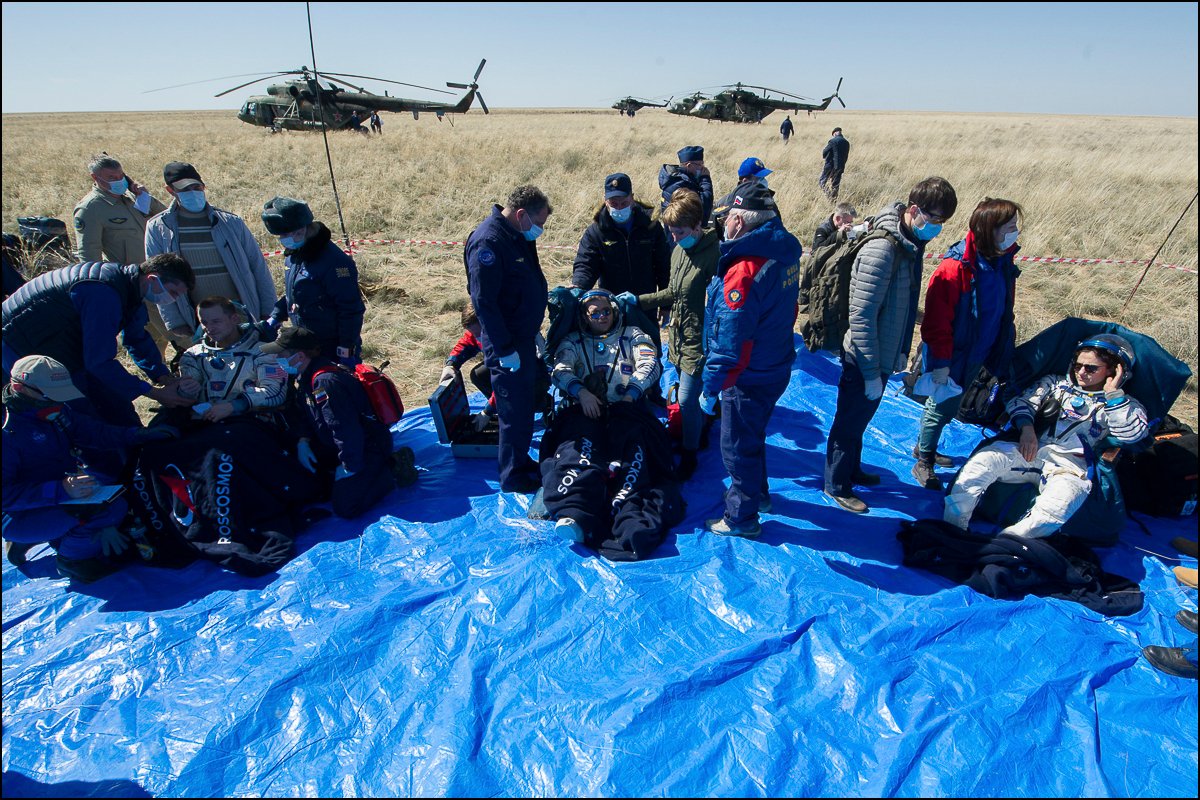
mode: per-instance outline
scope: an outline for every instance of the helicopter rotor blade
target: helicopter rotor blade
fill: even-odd
[[[834,95],[834,98],[840,103],[844,110],[846,108],[846,104],[844,102],[840,97],[841,96]]]
[[[320,74],[327,76],[337,76],[351,78],[355,78],[405,86],[439,93],[450,94],[452,93],[429,87],[370,76],[366,76],[354,74],[326,72]],[[359,91],[367,91],[360,88]]]
[[[472,82],[477,83],[480,75],[486,63],[486,59],[481,59],[481,60],[473,77]]]
[[[482,95],[478,92],[476,92],[476,97],[479,101],[481,107],[485,114],[491,114],[486,104]]]
[[[254,75],[262,76],[270,74],[264,73],[248,73],[236,75],[224,76],[162,87],[144,91],[143,93],[149,93],[184,87],[198,84],[244,77],[250,77]]]
[[[452,88],[466,90],[472,88],[468,85],[459,83],[447,82],[445,86]]]
[[[318,79],[323,77],[331,84],[338,86],[342,86],[350,88],[362,93],[369,93],[365,88],[352,84],[347,81],[330,77],[328,73],[322,73],[314,73],[314,77]]]
[[[261,81],[293,74],[299,74],[295,71],[286,71],[252,80],[218,93],[213,97],[220,97],[248,86]]]

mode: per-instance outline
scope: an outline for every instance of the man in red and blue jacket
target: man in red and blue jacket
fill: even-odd
[[[705,339],[707,355],[702,377],[701,408],[712,414],[718,395],[722,403],[721,444],[722,460],[731,477],[722,518],[708,521],[708,530],[725,535],[758,536],[758,512],[769,508],[765,454],[766,427],[773,409],[788,383],[795,354],[794,332],[799,288],[801,245],[781,224],[771,192],[759,182],[749,182],[737,189],[726,221],[717,274],[709,285],[705,315]]]

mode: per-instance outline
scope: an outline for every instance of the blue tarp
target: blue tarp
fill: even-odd
[[[652,561],[612,564],[554,536],[551,522],[526,519],[529,496],[498,493],[494,462],[453,458],[437,441],[427,409],[412,409],[395,429],[424,470],[416,487],[391,494],[369,519],[323,522],[301,535],[299,556],[276,575],[248,580],[203,562],[175,571],[136,566],[72,593],[53,574],[49,552],[20,571],[5,564],[3,575],[3,794],[216,796],[525,795],[652,795],[1195,796],[1197,792],[1197,683],[1160,674],[1139,655],[1145,644],[1179,645],[1192,638],[1172,618],[1196,603],[1171,576],[1173,535],[1196,535],[1196,519],[1148,521],[1149,535],[1131,523],[1104,557],[1104,568],[1141,582],[1147,606],[1135,616],[1110,620],[1071,602],[1043,599],[995,600],[900,564],[899,520],[940,515],[940,496],[917,487],[909,474],[920,409],[892,384],[865,442],[865,464],[884,475],[883,485],[861,492],[874,510],[862,518],[840,510],[821,494],[822,456],[835,398],[837,363],[800,350],[790,386],[770,424],[768,458],[774,507],[757,542],[703,533],[703,521],[719,514],[723,470],[715,448],[703,452],[697,476],[685,488],[689,514]],[[953,424],[942,449],[964,457],[978,441],[977,430]]]

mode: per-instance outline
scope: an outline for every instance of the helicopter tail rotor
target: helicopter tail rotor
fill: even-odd
[[[479,100],[481,108],[485,114],[491,114],[483,98],[482,94],[478,92],[478,80],[486,63],[486,58],[480,60],[480,62],[470,84],[466,84],[450,82],[446,83],[447,87],[476,92],[474,96]]]

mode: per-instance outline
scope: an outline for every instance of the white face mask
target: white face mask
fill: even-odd
[[[998,245],[998,250],[1001,252],[1005,252],[1015,244],[1019,238],[1020,232],[1019,230],[1013,230],[1002,238]]]
[[[175,299],[171,293],[165,289],[160,278],[156,276],[151,276],[148,282],[148,289],[145,297],[153,304],[161,306],[173,303]]]

